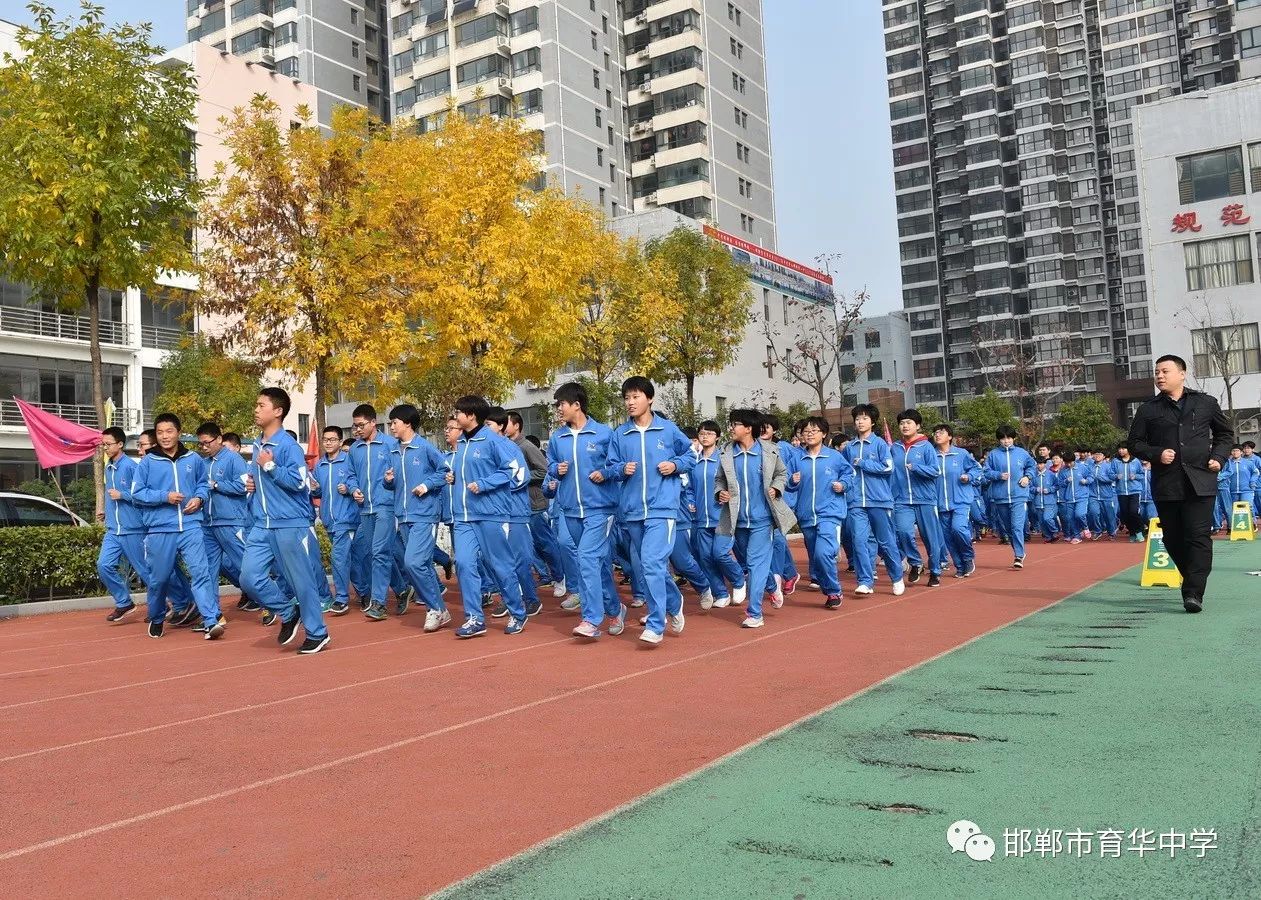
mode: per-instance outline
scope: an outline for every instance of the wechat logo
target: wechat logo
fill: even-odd
[[[983,834],[977,824],[967,820],[959,820],[952,824],[947,831],[947,840],[952,853],[963,852],[973,861],[991,861],[995,853],[995,843],[991,838]]]

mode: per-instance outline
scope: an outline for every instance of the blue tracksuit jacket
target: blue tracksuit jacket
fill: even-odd
[[[242,526],[249,522],[248,501],[243,476],[247,469],[246,461],[235,450],[225,446],[212,458],[207,461],[208,479],[211,484],[209,498],[206,509],[207,525]]]
[[[112,534],[119,535],[144,533],[145,528],[142,510],[134,501],[131,492],[138,462],[133,458],[123,455],[116,461],[107,461],[104,468],[105,498],[105,528]],[[121,495],[119,500],[112,499],[107,492],[111,489],[117,489]]]
[[[873,434],[866,438],[852,440],[844,450],[845,457],[855,471],[854,491],[847,498],[847,507],[892,509],[893,505],[891,478],[894,468],[890,445]]]
[[[453,513],[455,522],[491,521],[507,523],[512,515],[512,505],[509,496],[513,488],[528,486],[528,468],[522,466],[520,452],[511,441],[483,425],[460,436],[452,463],[455,478],[453,496]],[[470,492],[467,486],[475,482],[479,489],[477,493]]]
[[[1010,504],[1029,501],[1029,487],[1021,487],[1019,483],[1021,478],[1028,478],[1030,485],[1036,472],[1036,463],[1028,452],[1019,447],[1004,448],[1000,446],[992,449],[986,457],[985,472],[986,483],[990,485],[989,498],[990,502]],[[1005,481],[1001,478],[1005,472],[1010,477]]]
[[[616,428],[610,444],[609,463],[615,480],[622,484],[618,514],[620,521],[641,521],[654,518],[674,518],[677,514],[681,489],[681,475],[691,472],[696,460],[690,441],[672,422],[654,413],[651,423],[642,431],[629,420]],[[672,461],[676,468],[672,475],[664,476],[658,472],[658,464]],[[637,463],[634,475],[625,475],[625,465],[631,462]]]
[[[617,507],[620,492],[609,457],[614,432],[607,426],[590,418],[577,433],[567,425],[552,432],[547,448],[548,478],[557,480],[557,505],[569,517],[584,518],[590,513],[609,514]],[[590,475],[596,471],[602,472],[604,481],[598,484],[590,480]],[[569,470],[563,477],[557,473],[561,462],[569,462]]]
[[[924,436],[918,436],[909,447],[903,441],[896,441],[891,448],[893,463],[893,496],[896,506],[920,505],[935,505],[939,472],[939,461],[937,453],[930,441]]]
[[[978,495],[978,489],[984,485],[984,472],[979,464],[969,451],[952,445],[947,451],[937,451],[938,471],[935,499],[939,510],[949,511],[959,507],[971,508]],[[960,477],[966,473],[970,479],[967,483],[960,483]]]
[[[251,510],[254,526],[266,529],[310,527],[312,507],[305,453],[296,441],[281,428],[269,437],[260,437],[254,442],[252,459],[249,465],[249,473],[254,480],[255,490],[251,503]],[[272,452],[275,465],[266,472],[256,461],[264,449]]]
[[[352,530],[358,526],[360,516],[359,506],[351,496],[359,486],[351,469],[349,455],[339,450],[336,456],[331,460],[325,455],[317,462],[314,476],[317,486],[311,492],[313,496],[320,498],[319,517],[329,534]],[[348,492],[343,496],[337,488],[344,484]]]
[[[395,501],[393,512],[400,523],[437,523],[442,513],[442,499],[446,486],[447,461],[432,443],[420,435],[415,435],[408,444],[395,443],[389,452],[389,468],[393,468],[393,482],[383,482],[383,487],[392,493]],[[427,491],[419,497],[412,491],[422,483]]]
[[[202,526],[203,512],[209,493],[206,462],[203,458],[179,444],[173,457],[166,455],[157,447],[139,461],[133,479],[131,494],[135,503],[144,508],[143,519],[149,533],[179,532]],[[183,508],[193,496],[202,499],[202,508],[192,513],[184,513]],[[170,492],[179,492],[185,496],[184,502],[178,505],[169,503],[167,497]]]
[[[794,510],[800,527],[817,527],[821,519],[841,520],[847,517],[847,493],[853,489],[855,474],[852,466],[841,452],[822,446],[815,456],[804,450],[796,461],[796,469],[802,476],[796,487]],[[837,493],[833,486],[837,481],[844,486],[845,492]]]
[[[365,515],[379,512],[394,513],[394,496],[384,485],[384,473],[390,465],[390,452],[397,443],[393,438],[374,432],[370,443],[359,438],[350,449],[350,465],[364,498],[360,512]]]

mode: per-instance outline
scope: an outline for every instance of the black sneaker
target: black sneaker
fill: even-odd
[[[834,594],[827,597],[824,605],[826,609],[833,610],[840,608],[842,604],[842,596],[839,594]]]
[[[256,612],[262,609],[261,604],[255,600],[250,598],[243,598],[241,602],[238,603],[238,609],[242,611],[252,612]]]
[[[129,601],[126,606],[116,607],[114,611],[106,617],[106,621],[112,623],[117,623],[122,621],[133,612],[136,610],[136,605]]]
[[[1007,545],[1008,541],[1006,537],[999,537],[998,542],[1001,545]]]
[[[506,616],[510,613],[502,598],[503,597],[498,597],[491,612],[491,616],[495,618],[501,618]]]
[[[919,565],[911,565],[909,568],[909,573],[907,579],[908,582],[913,584],[918,583],[922,575],[923,568]]]
[[[160,638],[163,636],[164,626],[163,620],[159,619],[150,622],[148,626],[148,635],[152,638]]]
[[[401,595],[397,598],[396,605],[396,615],[401,616],[406,613],[415,597],[415,589],[410,587]]]
[[[453,576],[453,563],[449,562],[442,566],[444,576],[447,581],[451,580]]]
[[[200,614],[195,603],[191,603],[185,608],[177,612],[172,616],[171,623],[174,627],[187,627],[196,623]]]
[[[941,584],[941,580],[939,575],[930,573],[930,577],[928,583],[928,587],[939,587]]]
[[[542,609],[542,600],[537,599],[527,602],[526,611],[527,617],[532,617],[540,613]]]
[[[295,637],[300,620],[299,615],[295,615],[290,621],[282,621],[278,633],[278,643],[282,646],[289,644]]]
[[[326,649],[329,645],[330,637],[327,635],[318,639],[307,637],[297,652],[306,655],[318,653]]]
[[[260,623],[264,626],[270,626],[276,623],[278,617],[275,612],[268,610],[264,610],[260,616]]]
[[[1184,610],[1189,613],[1198,613],[1202,611],[1203,603],[1201,598],[1193,597],[1184,597],[1183,602]]]
[[[1012,567],[1014,569],[1023,569],[1023,557],[1016,557],[1013,562]]]

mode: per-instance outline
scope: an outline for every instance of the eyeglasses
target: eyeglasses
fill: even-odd
[[[198,439],[197,443],[201,447],[205,448],[214,445],[220,438],[211,438],[209,439]]]
[[[351,430],[357,431],[362,429],[368,427],[370,423],[365,422],[359,423],[353,423],[352,421]]]

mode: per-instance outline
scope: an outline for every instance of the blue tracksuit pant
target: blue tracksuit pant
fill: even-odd
[[[234,525],[215,525],[202,527],[205,539],[207,560],[210,569],[217,579],[220,573],[234,586],[241,588],[240,576],[245,544],[245,527]]]
[[[703,593],[709,589],[709,581],[694,555],[692,548],[692,527],[678,527],[676,524],[674,545],[670,557],[670,563],[675,572],[683,576],[698,594]]]
[[[859,585],[870,587],[874,585],[876,554],[884,561],[886,571],[893,582],[901,581],[903,577],[903,566],[895,535],[891,510],[871,507],[852,507],[846,519],[852,523],[855,557],[856,580]],[[871,546],[874,537],[876,547]]]
[[[661,518],[626,522],[624,525],[632,552],[632,567],[637,569],[647,607],[647,629],[659,634],[665,631],[665,616],[681,613],[683,598],[669,573],[668,564],[675,542],[676,523],[674,519]]]
[[[321,639],[328,634],[323,619],[318,588],[314,581],[309,545],[315,540],[311,527],[264,528],[256,525],[249,533],[242,570],[242,579],[266,609],[279,615],[283,621],[291,621],[294,615],[292,602],[270,576],[273,566],[296,599],[303,628],[308,638]]]
[[[205,556],[205,539],[200,528],[193,527],[180,532],[154,532],[147,536],[147,558],[151,579],[148,585],[147,603],[149,621],[162,620],[166,612],[166,598],[177,570],[177,558],[183,560],[191,583],[193,599],[196,603],[204,624],[213,625],[220,616],[217,573],[213,577]]]
[[[621,606],[611,568],[613,516],[610,512],[591,512],[584,518],[562,516],[560,524],[565,536],[573,545],[573,552],[567,555],[566,583],[569,591],[580,596],[583,621],[600,627],[606,617],[615,618],[619,615]]]
[[[129,584],[120,571],[120,564],[125,560],[147,587],[151,577],[145,555],[145,537],[143,533],[119,535],[111,532],[105,532],[97,562],[98,576],[119,608],[128,606],[131,602]]]
[[[528,521],[514,521],[509,524],[509,546],[513,554],[513,567],[524,602],[528,606],[538,601],[538,587],[533,575],[534,541]]]
[[[1015,558],[1023,558],[1026,553],[1025,541],[1026,531],[1027,504],[1023,502],[1004,503],[996,501],[993,505],[994,518],[1000,525],[1001,533],[1009,539]]]
[[[582,577],[579,570],[577,545],[571,535],[570,521],[564,514],[559,514],[554,517],[554,531],[559,551],[562,569],[565,577],[566,586],[569,593],[581,596]]]
[[[360,574],[355,580],[361,596],[368,596],[375,602],[385,604],[391,586],[397,595],[407,588],[396,561],[394,546],[397,539],[394,516],[387,512],[362,514],[352,545],[352,557]]]
[[[442,588],[434,568],[434,554],[438,527],[436,523],[399,523],[399,533],[404,546],[404,575],[416,589],[420,600],[428,610],[445,611],[446,606],[442,598]]]
[[[323,609],[327,609],[332,605],[333,597],[329,587],[328,576],[324,566],[318,535],[313,525],[309,529],[310,539],[307,544],[307,551],[312,573],[313,582],[321,601]]]
[[[778,588],[774,580],[774,575],[780,575],[782,579],[787,580],[799,575],[797,567],[788,547],[786,536],[776,528],[774,532],[772,553],[771,580],[768,584],[766,590],[771,593]]]
[[[1044,539],[1048,541],[1058,536],[1060,532],[1058,520],[1058,504],[1047,502],[1040,508],[1035,508],[1036,522]]]
[[[912,565],[924,566],[924,557],[920,554],[916,538],[917,529],[924,543],[930,573],[940,575],[941,571],[943,535],[936,507],[930,504],[895,505],[894,514],[894,521],[897,532],[898,545],[904,558]]]
[[[1116,533],[1118,527],[1115,500],[1107,498],[1092,498],[1089,503],[1089,515],[1091,523],[1090,528],[1094,533],[1111,535]]]
[[[943,548],[941,554],[941,559],[943,566],[947,552],[957,572],[962,573],[967,572],[973,565],[975,558],[975,549],[972,542],[972,510],[970,505],[958,506],[948,510],[939,510],[938,515],[943,531]]]
[[[1080,539],[1086,524],[1086,508],[1089,501],[1084,498],[1074,501],[1064,501],[1059,504],[1060,516],[1063,528],[1064,537],[1069,540]]]
[[[531,512],[530,529],[535,553],[550,581],[555,583],[565,579],[565,573],[561,560],[560,547],[549,514],[545,509]]]
[[[840,549],[843,527],[842,519],[820,519],[818,526],[805,526],[801,528],[809,561],[809,577],[818,584],[821,591],[825,596],[838,595],[841,591],[837,570],[837,555]]]
[[[355,531],[350,529],[341,529],[330,534],[332,546],[332,572],[334,587],[334,602],[340,605],[349,605],[349,590],[352,566],[351,552]]]
[[[748,571],[748,616],[761,619],[762,613],[764,592],[762,588],[767,582],[772,564],[773,552],[773,526],[769,523],[752,527],[736,527],[733,548],[737,558]]]
[[[734,537],[718,534],[715,528],[699,528],[693,528],[693,542],[695,557],[706,577],[711,591],[716,598],[726,598],[730,596],[727,586],[728,581],[734,589],[743,587],[745,583],[743,570],[732,554],[734,543]]]
[[[843,523],[842,534],[841,539],[846,558],[847,569],[856,569],[855,562],[855,558],[852,517],[847,516]]]
[[[456,522],[454,529],[455,560],[460,573],[459,581],[465,615],[469,620],[485,622],[481,600],[483,581],[479,562],[485,562],[497,582],[504,602],[513,617],[523,621],[525,617],[524,601],[515,571],[515,555],[509,544],[509,524],[501,521],[481,520],[470,522]]]

